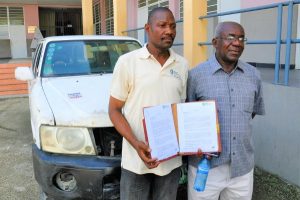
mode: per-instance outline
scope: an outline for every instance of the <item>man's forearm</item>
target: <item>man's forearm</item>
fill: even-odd
[[[121,112],[122,111],[115,111],[117,110],[110,112],[110,117],[112,122],[116,129],[134,148],[136,148],[136,144],[138,141],[134,134],[133,134],[130,126],[128,122],[124,116]]]

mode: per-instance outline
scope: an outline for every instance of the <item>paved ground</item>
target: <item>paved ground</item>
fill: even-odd
[[[1,165],[0,170],[0,200],[36,200],[38,196],[38,186],[34,179],[33,173],[31,153],[32,135],[31,137],[30,119],[28,105],[28,98],[18,98],[0,99],[0,161]]]

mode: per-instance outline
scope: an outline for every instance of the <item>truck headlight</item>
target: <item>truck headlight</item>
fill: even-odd
[[[95,149],[93,143],[91,139],[91,135],[87,128],[67,127],[42,126],[41,126],[40,130],[41,136],[41,145],[43,150],[49,152],[57,153],[74,154],[80,154],[95,155]]]

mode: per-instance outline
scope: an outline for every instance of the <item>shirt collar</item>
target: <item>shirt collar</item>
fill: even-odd
[[[141,49],[139,57],[143,59],[147,59],[151,57],[152,54],[149,52],[146,46],[147,46],[147,42]],[[178,60],[176,53],[170,48],[169,50],[170,56],[168,59],[169,60],[174,61]]]
[[[212,75],[213,74],[220,70],[223,70],[222,67],[216,58],[215,54],[211,56],[208,61],[210,65],[211,71]],[[239,59],[236,67],[233,71],[233,72],[238,69],[238,70],[242,70],[240,71],[244,72],[244,66],[243,64]]]

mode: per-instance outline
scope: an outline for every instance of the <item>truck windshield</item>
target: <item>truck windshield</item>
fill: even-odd
[[[141,47],[139,43],[135,41],[127,40],[104,40],[90,41],[88,40],[84,41],[66,41],[52,42],[48,43],[44,55],[41,76],[45,77],[62,76],[85,74],[100,73],[112,73],[116,62],[120,55],[121,55]]]

